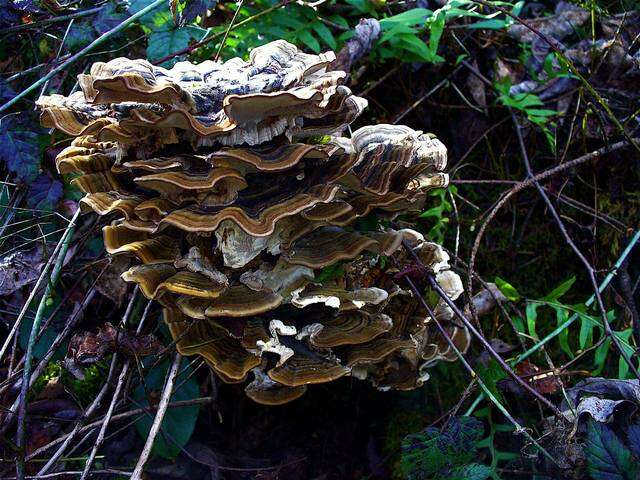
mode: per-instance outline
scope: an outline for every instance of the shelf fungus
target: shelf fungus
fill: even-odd
[[[450,270],[446,252],[414,230],[390,228],[397,215],[423,211],[430,190],[447,185],[445,146],[434,137],[404,126],[372,125],[355,130],[348,138],[341,135],[367,104],[340,83],[346,74],[329,70],[334,54],[309,55],[280,40],[252,50],[247,62],[237,58],[225,62],[177,63],[170,71],[141,60],[117,59],[93,65],[89,74],[79,76],[80,91],[67,97],[56,95],[39,98],[42,123],[76,137],[57,157],[57,169],[85,194],[79,206],[105,216],[104,243],[108,254],[130,256],[138,259],[122,279],[137,284],[144,295],[163,305],[164,319],[182,355],[200,355],[225,383],[247,382],[245,392],[254,401],[274,406],[299,398],[310,386],[349,376],[366,379],[381,390],[418,388],[428,377],[428,368],[439,361],[455,361],[455,355],[387,257],[393,256],[402,268],[411,268],[412,260],[402,246],[412,247],[452,300],[463,291],[459,277]],[[427,289],[426,298],[460,350],[467,350],[469,333],[455,322],[450,307]]]

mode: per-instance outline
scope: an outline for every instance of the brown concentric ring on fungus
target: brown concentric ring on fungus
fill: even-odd
[[[143,199],[142,197],[120,193],[115,191],[103,192],[90,193],[86,195],[80,201],[80,205],[83,210],[88,208],[101,215],[107,215],[114,212],[119,212],[126,218],[130,218],[134,216],[135,209],[139,206]]]
[[[128,282],[133,282],[137,284],[145,297],[149,299],[155,299],[157,288],[161,284],[176,273],[176,269],[170,264],[162,263],[164,264],[157,264],[139,265],[132,267],[121,275],[122,279]]]
[[[286,387],[272,380],[259,369],[255,368],[252,372],[254,375],[254,380],[245,387],[245,391],[246,395],[257,403],[264,405],[271,406],[286,404],[301,397],[307,390],[306,384],[295,387]]]
[[[289,263],[301,265],[316,269],[323,268],[339,261],[353,259],[366,250],[375,253],[389,255],[398,249],[402,240],[402,236],[395,232],[376,232],[366,235],[341,229],[336,227],[322,227],[297,240],[283,252],[283,256]]]
[[[371,341],[376,337],[390,330],[393,324],[392,318],[385,314],[370,314],[360,311],[342,313],[335,317],[317,324],[319,328],[316,328],[310,335],[309,340],[312,345],[321,348],[330,348],[345,345],[352,345],[359,344]]]
[[[93,193],[119,191],[122,189],[120,184],[115,177],[109,170],[105,172],[98,172],[80,175],[72,180],[71,184],[75,186],[83,192],[86,193]]]
[[[290,358],[282,365],[275,367],[268,371],[268,376],[274,381],[286,386],[293,387],[298,387],[304,385],[324,383],[330,382],[348,374],[351,370],[337,362],[322,358],[318,355],[306,355],[299,353]]]
[[[208,306],[205,311],[206,316],[211,317],[245,317],[262,314],[279,306],[283,300],[279,294],[263,291],[255,291],[241,285],[237,285],[228,288],[212,302]]]
[[[227,166],[238,169],[242,168],[246,169],[250,167],[258,171],[269,172],[278,172],[287,170],[296,166],[304,159],[325,160],[338,149],[334,147],[301,144],[284,144],[276,147],[248,148],[229,148],[214,152],[208,156],[208,161],[215,166]]]
[[[135,255],[145,264],[156,263],[168,263],[172,262],[179,257],[179,247],[170,236],[162,235],[151,239],[145,232],[139,232],[117,225],[112,225],[103,227],[103,236],[106,251],[110,254],[116,254],[129,253]]]
[[[132,180],[142,187],[156,191],[163,197],[173,202],[179,203],[192,200],[204,205],[224,205],[236,200],[239,191],[247,187],[246,181],[240,172],[227,168],[215,168],[204,174],[194,174],[186,172],[163,172],[136,177]]]
[[[376,363],[381,361],[386,357],[394,352],[404,349],[408,350],[415,349],[415,341],[409,340],[387,336],[379,337],[367,343],[355,345],[349,350],[346,361],[349,366],[361,363]]]
[[[56,156],[56,167],[59,173],[63,174],[70,173],[79,173],[83,174],[109,170],[113,166],[115,159],[115,154],[105,153],[103,151],[92,148],[82,147],[72,145],[67,147]]]
[[[164,309],[165,320],[174,339],[177,339],[176,346],[181,355],[199,355],[203,357],[228,378],[236,380],[244,379],[250,370],[260,364],[260,358],[247,352],[238,341],[228,337],[221,328],[209,322],[203,321],[185,321],[181,314],[168,309]]]
[[[216,230],[224,220],[230,220],[234,222],[247,233],[257,237],[270,235],[274,231],[276,222],[285,217],[294,215],[319,203],[325,203],[331,201],[338,191],[338,187],[331,185],[317,185],[308,193],[302,193],[295,196],[288,201],[270,206],[259,213],[255,218],[248,215],[242,208],[233,206],[224,208],[217,212],[211,213],[191,207],[174,211],[162,220],[161,224],[171,225],[189,232],[211,232]]]
[[[200,298],[209,299],[218,298],[229,286],[225,283],[217,282],[199,273],[187,271],[180,271],[159,284],[156,289],[156,295],[161,295],[164,291],[178,295],[183,295]]]

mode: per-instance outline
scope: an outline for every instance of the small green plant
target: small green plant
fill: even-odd
[[[506,78],[501,81],[495,82],[494,87],[499,92],[498,102],[503,105],[523,113],[529,121],[539,128],[543,132],[551,150],[555,152],[556,146],[556,140],[552,128],[555,129],[556,123],[551,119],[559,113],[557,111],[545,108],[543,103],[539,96],[533,93],[511,93],[511,84],[510,79]]]
[[[455,185],[451,185],[446,189],[439,189],[431,192],[430,196],[438,199],[435,206],[421,213],[419,217],[434,222],[427,233],[429,239],[438,243],[442,243],[444,239],[444,235],[449,221],[449,215],[453,210],[453,206],[449,199],[449,193],[454,196],[457,192]]]
[[[478,454],[478,443],[482,436],[484,431],[483,423],[472,417],[452,417],[442,430],[432,427],[428,427],[421,432],[409,435],[403,440],[400,467],[402,474],[406,480],[483,480],[489,477],[491,473],[490,468],[477,462]]]

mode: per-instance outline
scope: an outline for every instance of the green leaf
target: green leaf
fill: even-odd
[[[571,287],[575,282],[576,278],[573,276],[563,282],[555,288],[546,296],[541,300],[552,302],[556,301],[566,293]]]
[[[492,19],[488,20],[479,21],[468,25],[465,28],[474,29],[498,30],[507,27],[507,21],[500,19]]]
[[[487,387],[498,400],[502,400],[503,396],[497,386],[498,382],[506,378],[506,374],[497,362],[492,357],[485,367],[482,363],[477,364],[476,370],[478,375],[483,380]]]
[[[579,314],[580,323],[579,340],[579,348],[583,350],[593,345],[593,332],[596,323],[594,318],[589,316],[585,314]]]
[[[168,1],[166,7],[159,7],[141,17],[138,21],[140,24],[148,28],[154,29],[159,27],[159,22],[168,23],[167,28],[168,28],[173,24],[172,19],[173,18],[169,10],[169,3]],[[137,13],[151,4],[155,0],[131,0],[127,11],[131,14]]]
[[[317,33],[321,40],[326,44],[332,49],[336,49],[337,45],[336,41],[332,33],[327,26],[320,22],[316,22],[312,24],[313,30]]]
[[[65,44],[70,51],[74,52],[79,50],[93,41],[96,36],[96,32],[91,23],[83,23],[77,22],[72,25],[66,38]]]
[[[637,480],[640,473],[638,463],[633,460],[630,450],[623,444],[609,427],[592,419],[588,425],[585,446],[585,452],[587,459],[588,472],[594,480]]]
[[[573,358],[574,354],[570,347],[569,342],[569,332],[568,328],[565,328],[559,333],[558,338],[561,349],[571,358]],[[568,320],[569,314],[568,310],[564,308],[559,307],[555,307],[556,315],[556,322],[557,326],[561,326]]]
[[[205,30],[194,26],[188,26],[186,27],[173,27],[168,30],[162,30],[154,31],[149,37],[147,49],[147,56],[149,61],[155,61],[182,50],[188,46],[191,40],[199,40]],[[176,63],[178,59],[174,58],[163,63],[163,66],[170,66]]]
[[[436,428],[430,427],[418,433],[409,435],[403,439],[400,468],[407,480],[416,480],[435,477],[440,478],[446,471],[457,470],[463,471],[476,458],[477,444],[483,434],[484,429],[482,422],[472,417],[452,417],[443,432]],[[474,478],[487,478],[485,477],[470,477]]]
[[[518,301],[521,297],[518,291],[511,284],[499,277],[495,277],[495,284],[507,299],[511,301]]]
[[[180,20],[181,26],[191,22],[196,19],[196,17],[205,15],[207,11],[213,9],[217,5],[218,1],[216,0],[187,0],[184,9],[180,13]]]
[[[42,359],[46,354],[49,348],[55,340],[59,332],[53,325],[49,325],[43,332],[39,340],[35,343],[33,351],[33,356],[38,359]],[[25,317],[20,325],[18,342],[22,350],[26,351],[30,334],[34,320],[33,317]],[[50,298],[47,301],[43,314],[43,319],[48,318],[52,314],[54,310],[60,303],[60,299],[57,297]],[[59,350],[54,356],[55,359],[63,358]]]
[[[477,464],[471,464],[465,466],[456,468],[447,473],[446,480],[485,480],[491,475],[493,470],[488,466]]]
[[[320,45],[317,39],[316,39],[306,30],[302,30],[297,33],[299,40],[306,46],[311,50],[316,53],[320,53]]]
[[[127,18],[129,17],[125,12],[120,10],[119,6],[116,2],[112,0],[104,6],[91,22],[91,24],[98,34],[101,34],[114,28]]]
[[[413,53],[417,55],[420,59],[426,62],[433,62],[433,57],[430,50],[423,40],[412,34],[396,35],[397,45],[402,47],[408,51]]]
[[[614,332],[615,337],[617,338],[622,350],[624,351],[633,363],[634,359],[635,349],[629,344],[629,340],[631,336],[632,332],[631,328],[622,331],[618,331]],[[629,369],[630,369],[628,364],[624,358],[623,355],[619,355],[618,362],[618,379],[625,379],[628,377]]]
[[[438,13],[432,20],[430,25],[429,49],[432,59],[436,57],[440,39],[444,30],[445,22],[445,14]]]
[[[161,431],[156,437],[152,452],[164,458],[173,459],[181,452],[178,446],[183,447],[187,444],[194,430],[200,407],[198,404],[183,407],[167,409],[161,425]],[[169,361],[165,361],[145,373],[144,384],[138,385],[133,394],[134,399],[143,407],[150,406],[145,390],[145,386],[155,396],[162,392],[169,365]],[[171,398],[171,402],[190,400],[198,397],[199,393],[198,381],[192,376],[192,370],[190,366],[181,366],[179,374],[175,380],[175,387]],[[149,415],[143,415],[136,420],[135,425],[137,431],[143,439],[147,438],[153,421],[153,414]],[[178,445],[163,437],[162,431],[166,432]]]
[[[536,331],[537,313],[537,308],[541,305],[533,302],[528,302],[526,306],[525,312],[526,314],[527,328],[529,335],[536,339],[538,338]]]
[[[383,31],[399,24],[409,27],[420,25],[423,25],[427,18],[431,16],[433,12],[430,10],[423,8],[415,8],[387,18],[380,20],[380,26]]]
[[[611,338],[606,338],[604,342],[600,346],[596,348],[594,355],[594,359],[595,369],[591,372],[592,376],[596,376],[600,375],[603,370],[605,366],[605,362],[608,355],[611,342]]]
[[[337,263],[327,266],[322,269],[315,275],[314,282],[321,283],[329,281],[340,277],[344,275],[344,266],[341,262],[337,262]]]

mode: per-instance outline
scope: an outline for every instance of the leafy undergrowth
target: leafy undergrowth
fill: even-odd
[[[45,470],[78,479],[104,422],[116,384],[121,390],[91,468],[93,478],[126,478],[134,468],[150,429],[174,351],[156,305],[149,305],[118,279],[129,264],[109,260],[102,249],[100,220],[86,214],[75,227],[58,280],[39,282],[33,301],[28,298],[69,225],[80,194],[55,169],[54,158],[69,140],[40,127],[33,105],[39,93],[68,93],[91,63],[125,56],[170,66],[181,60],[246,57],[252,48],[282,37],[309,52],[343,49],[361,18],[377,18],[381,31],[370,52],[352,65],[349,88],[369,101],[369,110],[354,124],[399,122],[436,135],[448,146],[451,185],[433,193],[429,208],[418,216],[399,216],[396,223],[417,229],[447,247],[469,293],[482,293],[492,281],[504,296],[501,305],[478,310],[478,325],[484,338],[524,381],[563,412],[563,419],[524,390],[475,339],[465,356],[473,375],[460,362],[436,365],[422,388],[411,392],[380,392],[347,377],[283,407],[260,407],[245,398],[241,386],[220,383],[200,359],[183,358],[171,402],[181,402],[166,414],[146,468],[149,478],[293,479],[579,479],[634,480],[640,477],[640,389],[636,375],[640,329],[639,207],[640,15],[636,2],[596,0],[559,2],[333,0],[328,2],[166,0],[133,22],[131,16],[156,3],[149,0],[78,2],[0,0],[0,266],[0,422],[0,478],[13,478],[15,459],[27,455],[27,474],[36,475],[55,454],[56,462]],[[30,391],[25,452],[16,449],[15,417],[8,413],[18,401],[23,360],[38,305],[47,284],[40,334],[33,348],[34,383]],[[339,263],[322,271],[322,282],[342,276]],[[108,321],[121,341],[103,340]],[[73,442],[56,451],[77,424]],[[469,294],[458,302],[469,317]],[[540,174],[539,185],[524,181]]]

